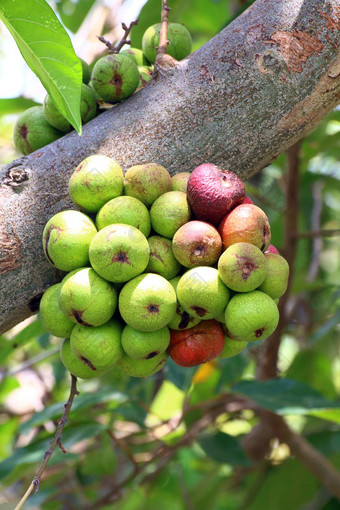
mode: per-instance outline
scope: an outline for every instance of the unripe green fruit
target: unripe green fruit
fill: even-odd
[[[82,66],[83,76],[82,80],[84,84],[88,84],[91,78],[91,69],[87,62],[81,58],[79,57],[78,57],[80,61]]]
[[[59,291],[61,284],[55,284],[48,288],[44,293],[40,302],[40,307],[39,311],[41,320],[46,330],[51,334],[57,337],[64,338],[69,338],[75,324],[67,318],[62,311],[59,305],[58,300]]]
[[[191,328],[196,325],[201,321],[201,318],[197,316],[195,317],[184,310],[184,309],[177,300],[177,304],[176,311],[174,316],[168,324],[168,328],[175,330],[183,330]],[[177,276],[173,278],[168,282],[173,286],[177,296],[177,287],[178,283],[182,276]]]
[[[149,237],[148,241],[150,248],[150,256],[148,264],[145,270],[147,272],[155,273],[159,274],[168,280],[172,279],[178,274],[181,269],[181,265],[175,258],[172,248],[172,243],[170,239],[157,235]]]
[[[95,226],[91,219],[83,213],[72,210],[65,210],[54,215],[46,224],[43,233],[43,248],[46,256],[52,265],[63,271],[71,271],[75,269],[89,265],[89,248],[92,238],[96,235],[97,231]]]
[[[145,86],[151,79],[153,72],[153,71],[151,67],[143,66],[138,66],[139,76],[140,77],[139,79],[138,88],[142,86]]]
[[[190,220],[191,216],[191,210],[185,193],[178,191],[170,191],[159,196],[152,205],[150,210],[151,226],[158,234],[171,239],[179,228]]]
[[[130,225],[141,231],[145,237],[149,236],[151,228],[151,223],[149,211],[141,201],[131,196],[119,196],[107,202],[99,211],[96,217],[96,223],[98,230],[100,230],[109,225],[116,223],[122,223]]]
[[[73,202],[80,207],[89,212],[97,212],[109,200],[121,195],[123,191],[123,174],[122,170],[116,161],[104,155],[92,155],[83,160],[72,174],[69,181],[69,193]]]
[[[113,315],[116,309],[117,303],[117,291],[110,283],[102,278],[91,268],[84,268],[74,270],[63,279],[59,291],[59,305],[64,314],[74,323],[89,326],[99,326],[106,323]]]
[[[146,58],[141,49],[132,47],[128,47],[128,48],[121,51],[120,54],[126,56],[132,60],[137,66],[147,66],[148,62]]]
[[[255,341],[260,340],[269,336],[274,332],[278,324],[279,318],[279,312],[277,306],[273,300],[266,294],[257,290],[249,292],[237,294],[231,298],[225,312],[225,318],[226,326],[231,336],[237,340],[246,341]]]
[[[18,151],[25,155],[27,155],[45,146],[63,136],[63,133],[50,125],[45,118],[43,108],[42,106],[36,106],[28,109],[19,116],[14,126],[13,136],[14,144]]]
[[[82,83],[81,88],[80,110],[81,122],[84,124],[94,118],[97,112],[97,102],[96,97],[92,89],[88,86]],[[59,130],[68,133],[72,128],[72,126],[68,120],[59,112],[50,96],[46,95],[44,102],[44,114],[47,121],[50,125]]]
[[[186,193],[187,189],[187,185],[189,178],[191,174],[190,172],[181,172],[172,176],[172,191],[181,191],[185,193]]]
[[[258,289],[259,290],[269,295],[272,299],[276,299],[282,296],[285,292],[287,288],[289,275],[289,266],[287,262],[283,257],[278,254],[269,252],[264,254],[266,261],[267,273],[265,278],[263,282]]]
[[[94,66],[92,72],[91,81],[94,89],[104,101],[116,103],[130,96],[137,88],[139,80],[139,74],[137,66],[132,59],[125,55],[121,54],[110,54],[99,59]]]
[[[121,340],[122,326],[118,320],[113,319],[103,325],[96,327],[91,327],[80,325],[76,325],[72,332],[70,340],[71,349],[76,357],[86,363],[89,368],[102,372],[110,370],[116,364],[123,354],[123,350],[121,344]]]
[[[230,295],[230,291],[223,283],[218,273],[217,269],[211,267],[203,266],[188,270],[180,279],[177,286],[177,297],[179,302],[186,311],[194,316],[205,320],[214,318],[220,314],[226,308]]]
[[[122,346],[126,354],[133,359],[150,359],[166,350],[170,341],[170,332],[168,327],[164,327],[156,331],[147,332],[143,331],[139,331],[127,325],[126,325],[122,332],[121,341]]]
[[[219,354],[219,358],[229,358],[234,356],[238,354],[244,350],[247,346],[249,342],[243,341],[238,341],[228,338],[230,337],[225,336],[225,341],[224,348],[220,355]]]
[[[149,164],[137,165],[129,168],[126,173],[124,179],[124,194],[135,197],[141,201],[149,208],[159,196],[171,190],[172,181],[169,172],[161,165],[154,163],[147,163]]]
[[[174,315],[176,310],[176,294],[171,284],[165,278],[156,274],[149,273],[142,274],[125,284],[120,293],[119,298],[119,311],[124,321],[130,326],[140,331],[155,331],[160,329],[167,325]]]
[[[60,352],[60,357],[62,362],[67,370],[73,375],[78,378],[84,379],[88,379],[96,377],[102,375],[106,371],[100,371],[95,368],[90,366],[86,361],[78,357],[72,352],[70,344],[70,339],[65,339],[62,345]]]
[[[183,25],[176,23],[168,23],[168,36],[167,36],[169,43],[167,47],[167,53],[177,60],[181,60],[191,53],[192,43],[190,32]],[[143,35],[142,46],[143,52],[148,60],[152,63],[154,63],[157,55],[157,47],[159,46],[160,34],[160,23],[159,23],[149,27]]]
[[[149,359],[145,359],[139,360],[131,358],[125,354],[121,357],[118,363],[119,367],[128,375],[134,377],[140,377],[142,378],[150,376],[161,370],[169,357],[166,351]]]
[[[91,264],[95,271],[105,279],[116,283],[125,282],[133,278],[143,272],[148,264],[150,251],[148,242],[144,235],[136,228],[132,226],[124,224],[114,224],[106,227],[99,231],[93,239],[90,245],[89,252],[89,256]]]
[[[218,261],[218,271],[221,278],[227,287],[236,292],[248,292],[256,289],[265,279],[267,272],[266,258],[262,251],[253,244],[240,242],[230,246],[223,252]]]

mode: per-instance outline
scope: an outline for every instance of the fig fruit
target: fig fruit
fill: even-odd
[[[43,106],[35,106],[30,108],[29,108],[19,116],[14,126],[13,138],[16,149],[24,155],[27,155],[41,148],[63,136],[64,133],[56,129],[48,123],[44,115]]]
[[[46,224],[43,231],[43,247],[45,255],[51,264],[63,271],[71,271],[75,269],[89,265],[89,248],[91,241],[98,231],[90,218],[86,215],[80,212],[72,210],[64,210],[54,215]]]
[[[243,183],[234,172],[223,170],[213,164],[207,163],[199,166],[193,170],[188,181],[187,188],[187,192],[188,200],[191,206],[196,219],[209,222],[217,226],[226,214],[235,206],[242,203],[245,197],[245,192]]]
[[[170,343],[168,349],[168,353],[175,363],[184,367],[190,367],[195,366],[213,359],[220,355],[224,347],[225,341],[223,330],[217,321],[213,319],[211,320],[202,321],[197,325],[184,331],[180,331],[170,330]]]
[[[155,331],[165,327],[175,314],[177,301],[175,292],[172,286],[166,279],[159,275],[151,273],[146,273],[138,276],[126,283],[120,292],[119,299],[119,309],[122,319],[131,327],[140,331]]]
[[[184,25],[176,23],[168,23],[168,36],[167,36],[169,43],[167,47],[167,53],[177,60],[181,60],[191,53],[192,41],[190,33]],[[158,23],[149,27],[144,33],[142,41],[142,46],[143,52],[149,62],[154,63],[157,55],[157,47],[159,46],[160,34],[160,23]]]
[[[92,71],[91,82],[94,89],[104,101],[115,103],[123,100],[130,96],[137,88],[139,80],[139,74],[137,66],[131,58],[122,54],[110,54],[99,59],[94,66]]]
[[[154,201],[161,195],[171,190],[172,183],[170,173],[162,166],[155,163],[147,163],[149,164],[137,165],[129,168],[125,174],[124,183],[124,191],[125,195],[132,196],[138,199],[150,208]]]
[[[123,173],[117,162],[107,156],[101,155],[91,155],[82,161],[77,167],[70,177],[68,187],[70,196],[73,202],[84,210],[92,213],[97,211],[110,200],[121,195],[123,191]]]

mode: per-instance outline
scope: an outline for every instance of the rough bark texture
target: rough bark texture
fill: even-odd
[[[41,235],[45,222],[58,211],[72,206],[67,196],[67,181],[75,166],[85,157],[94,153],[106,154],[116,159],[124,170],[134,164],[153,161],[163,164],[172,174],[181,171],[190,171],[203,162],[212,162],[234,171],[243,179],[259,171],[309,131],[340,101],[340,0],[258,0],[247,11],[208,43],[176,66],[167,68],[143,89],[122,103],[87,124],[81,137],[74,132],[46,147],[5,167],[0,174],[0,333],[37,311],[40,294],[61,276],[44,258],[41,243]]]

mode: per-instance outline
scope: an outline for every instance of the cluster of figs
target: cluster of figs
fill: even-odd
[[[83,125],[105,110],[107,108],[100,108],[104,103],[108,106],[125,100],[138,89],[146,85],[152,76],[154,63],[156,58],[160,35],[160,24],[151,25],[145,32],[142,41],[142,49],[130,47],[117,53],[110,53],[102,57],[91,67],[80,57],[83,73],[83,82],[81,86],[80,109],[80,116]],[[62,137],[72,129],[72,125],[58,110],[51,96],[47,94],[43,105],[31,107],[21,114],[15,123],[13,137],[15,146],[20,153],[27,155]],[[191,35],[184,25],[176,23],[168,23],[168,38],[169,42],[167,52],[177,60],[181,60],[190,54],[192,46]]]
[[[270,227],[266,214],[246,196],[243,183],[235,174],[209,163],[202,164],[190,172],[179,173],[173,176],[160,164],[150,163],[131,166],[124,175],[118,163],[105,155],[92,155],[81,162],[69,179],[69,196],[79,210],[63,210],[50,218],[43,231],[43,248],[48,261],[60,270],[67,272],[62,281],[48,288],[41,299],[40,316],[46,330],[57,337],[65,338],[61,348],[61,361],[74,376],[85,379],[97,376],[117,367],[130,376],[146,377],[159,371],[170,356],[179,366],[192,367],[219,357],[229,357],[242,351],[251,342],[264,339],[275,331],[279,318],[277,300],[286,290],[289,270],[287,262],[270,243]]]

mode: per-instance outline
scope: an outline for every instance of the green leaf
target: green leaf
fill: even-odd
[[[3,0],[0,3],[0,17],[14,38],[23,57],[33,72],[37,75],[58,109],[80,134],[82,129],[80,113],[80,95],[82,79],[82,66],[75,53],[68,35],[51,8],[45,0],[27,0],[23,1]]]
[[[187,391],[191,385],[193,376],[197,369],[197,367],[188,368],[182,367],[173,362],[173,360],[169,358],[166,365],[165,370],[166,378],[170,381],[176,386],[183,391]]]
[[[4,362],[8,356],[17,349],[22,347],[34,338],[45,333],[44,327],[39,319],[35,319],[35,320],[18,333],[17,335],[10,340],[6,340],[4,337],[0,337],[0,363]]]
[[[109,402],[118,405],[128,400],[128,396],[115,391],[110,388],[103,388],[95,392],[74,397],[76,398],[74,399],[70,415],[72,419],[78,411],[103,403]],[[41,425],[49,420],[58,418],[62,415],[64,402],[59,402],[48,407],[37,413],[30,419],[21,425],[20,429],[20,433],[24,434],[29,432],[33,428]]]
[[[318,392],[305,384],[289,379],[272,379],[267,381],[247,380],[241,381],[233,386],[232,390],[250,398],[264,408],[282,415],[296,414],[301,415],[306,415],[310,414],[334,421],[338,422],[338,409],[340,409],[340,402],[330,401],[326,399]]]
[[[236,466],[249,466],[250,462],[240,444],[239,441],[232,436],[221,432],[218,432],[214,434],[206,434],[201,436],[198,441],[201,447],[208,456],[219,463],[224,463]]]
[[[285,375],[288,379],[292,379],[306,384],[318,391],[325,397],[331,399],[336,398],[337,394],[332,377],[332,362],[331,358],[322,352],[309,350],[305,350],[297,353],[290,367]]]
[[[48,449],[53,436],[49,436],[42,439],[38,440],[25,447],[20,448],[15,451],[12,456],[0,463],[0,479],[7,477],[15,469],[20,466],[28,464],[33,464],[42,462],[45,453]],[[85,439],[89,439],[101,433],[105,430],[105,426],[98,423],[82,423],[81,425],[73,426],[68,426],[63,430],[62,437],[62,443],[66,450],[75,444]],[[48,465],[55,465],[72,459],[77,458],[77,455],[68,453],[65,456],[57,447],[49,461]]]
[[[77,32],[88,13],[95,3],[96,0],[83,0],[76,2],[69,0],[57,0],[57,7],[62,23],[70,30],[74,33]]]
[[[6,377],[0,384],[0,403],[3,403],[9,393],[10,393],[15,389],[19,387],[20,387],[20,385],[15,377]]]
[[[22,96],[18,96],[20,97],[4,99],[0,99],[0,116],[19,112],[24,111],[29,108],[34,106],[38,106],[40,104],[30,99],[26,98]]]

